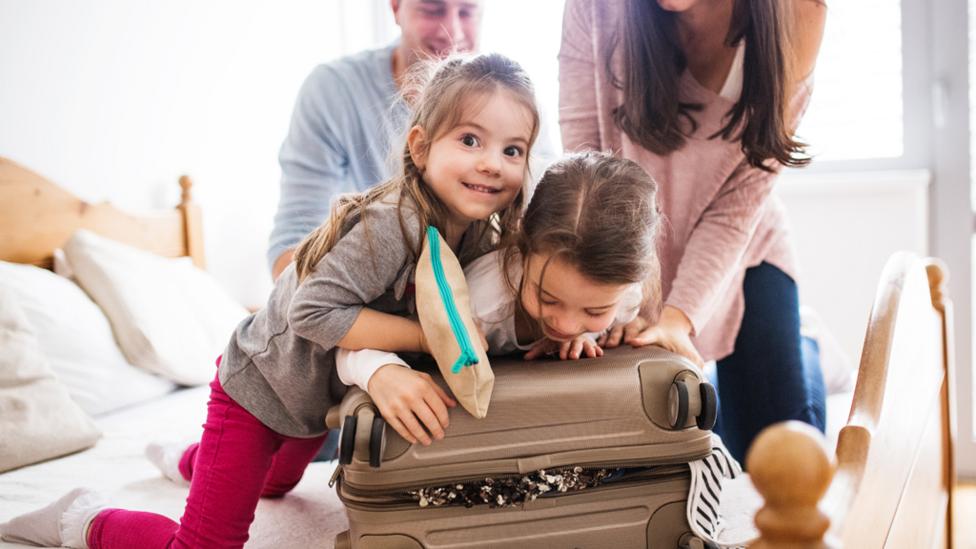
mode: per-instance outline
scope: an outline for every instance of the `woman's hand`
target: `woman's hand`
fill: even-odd
[[[595,358],[604,356],[603,349],[588,335],[582,334],[569,341],[559,342],[545,338],[535,343],[531,349],[525,354],[525,360],[532,360],[550,354],[554,354],[558,351],[560,359],[565,360],[570,359],[574,360],[583,357]]]
[[[369,394],[387,423],[406,440],[412,444],[419,442],[425,445],[431,444],[431,435],[438,440],[442,439],[449,423],[447,407],[453,407],[457,404],[441,387],[434,382],[429,374],[415,371],[397,364],[387,364],[376,371],[369,380],[367,385]]]
[[[650,325],[647,320],[639,316],[629,323],[623,326],[616,326],[599,342],[609,348],[618,346],[621,342],[637,347],[654,344],[672,352],[685,356],[701,368],[704,368],[704,361],[693,345],[690,335],[692,327],[690,321],[684,313],[675,307],[664,306],[659,322],[655,325]]]

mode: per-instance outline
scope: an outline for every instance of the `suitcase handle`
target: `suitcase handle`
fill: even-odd
[[[716,424],[718,409],[718,400],[715,388],[709,382],[702,382],[699,386],[701,405],[701,412],[696,417],[696,424],[700,430],[712,430]]]
[[[378,412],[374,417],[371,427],[369,446],[369,460],[371,468],[378,468],[381,466],[384,443],[386,422]]]
[[[668,422],[671,430],[680,430],[686,428],[690,416],[694,416],[696,426],[702,430],[713,430],[717,418],[718,406],[717,393],[712,385],[706,381],[698,379],[694,374],[686,374],[682,373],[675,378],[671,385],[668,396]],[[698,390],[692,393],[691,380],[695,381]],[[692,398],[693,393],[698,399]]]
[[[684,379],[676,379],[672,384],[669,391],[668,400],[668,413],[669,427],[673,430],[679,430],[684,428],[688,421],[689,409],[689,391],[686,383]]]
[[[377,411],[374,416],[370,427],[369,450],[369,462],[371,467],[377,468],[381,466],[385,441],[386,422]],[[356,433],[358,426],[358,415],[347,415],[344,420],[340,438],[339,453],[339,464],[348,465],[352,463],[355,451]]]
[[[339,463],[342,465],[348,465],[352,463],[355,442],[355,438],[358,421],[358,417],[353,415],[349,415],[345,417],[341,433],[339,449]]]

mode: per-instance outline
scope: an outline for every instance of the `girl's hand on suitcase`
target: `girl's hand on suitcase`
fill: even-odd
[[[583,357],[595,358],[604,356],[603,350],[590,336],[583,334],[569,341],[559,342],[545,338],[535,343],[531,349],[527,352],[524,358],[526,360],[532,360],[547,355],[554,355],[558,353],[560,359],[565,360],[570,359],[574,360]]]
[[[646,324],[644,320],[637,316],[634,320],[627,324],[614,324],[602,335],[597,339],[597,345],[603,348],[614,348],[620,346],[623,341],[625,332],[625,328],[638,321],[642,321]],[[643,328],[634,333],[639,333]]]
[[[684,356],[696,364],[700,368],[704,368],[704,361],[692,343],[690,335],[692,327],[690,321],[684,313],[678,309],[670,306],[665,306],[658,323],[652,326],[644,319],[640,317],[636,318],[624,328],[624,342],[634,347],[639,347],[652,344],[657,345],[667,350]]]
[[[376,371],[368,382],[368,392],[382,415],[389,425],[406,440],[412,444],[419,442],[425,445],[431,444],[431,434],[436,441],[442,439],[449,423],[447,407],[455,407],[456,403],[427,373],[415,371],[397,364],[387,364]]]

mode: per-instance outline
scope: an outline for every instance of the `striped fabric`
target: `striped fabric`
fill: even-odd
[[[713,434],[712,444],[713,448],[710,456],[688,463],[691,470],[691,482],[686,513],[688,522],[694,534],[714,547],[740,547],[740,543],[730,545],[718,541],[725,524],[719,514],[723,480],[736,478],[742,474],[742,469],[736,460],[731,456],[718,436]]]

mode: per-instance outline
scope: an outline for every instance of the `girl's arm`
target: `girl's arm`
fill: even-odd
[[[412,263],[409,245],[404,241],[396,206],[379,202],[368,208],[363,220],[350,229],[321,260],[295,291],[288,306],[288,326],[297,335],[328,349],[338,346],[340,342],[350,347],[388,350],[424,350],[419,324],[404,318],[366,308],[388,291],[404,292]],[[419,235],[416,218],[409,215],[404,219],[408,235]]]
[[[337,346],[349,350],[372,349],[380,351],[430,353],[419,322],[400,316],[384,313],[368,308],[363,308],[349,330],[343,338],[338,341]]]

